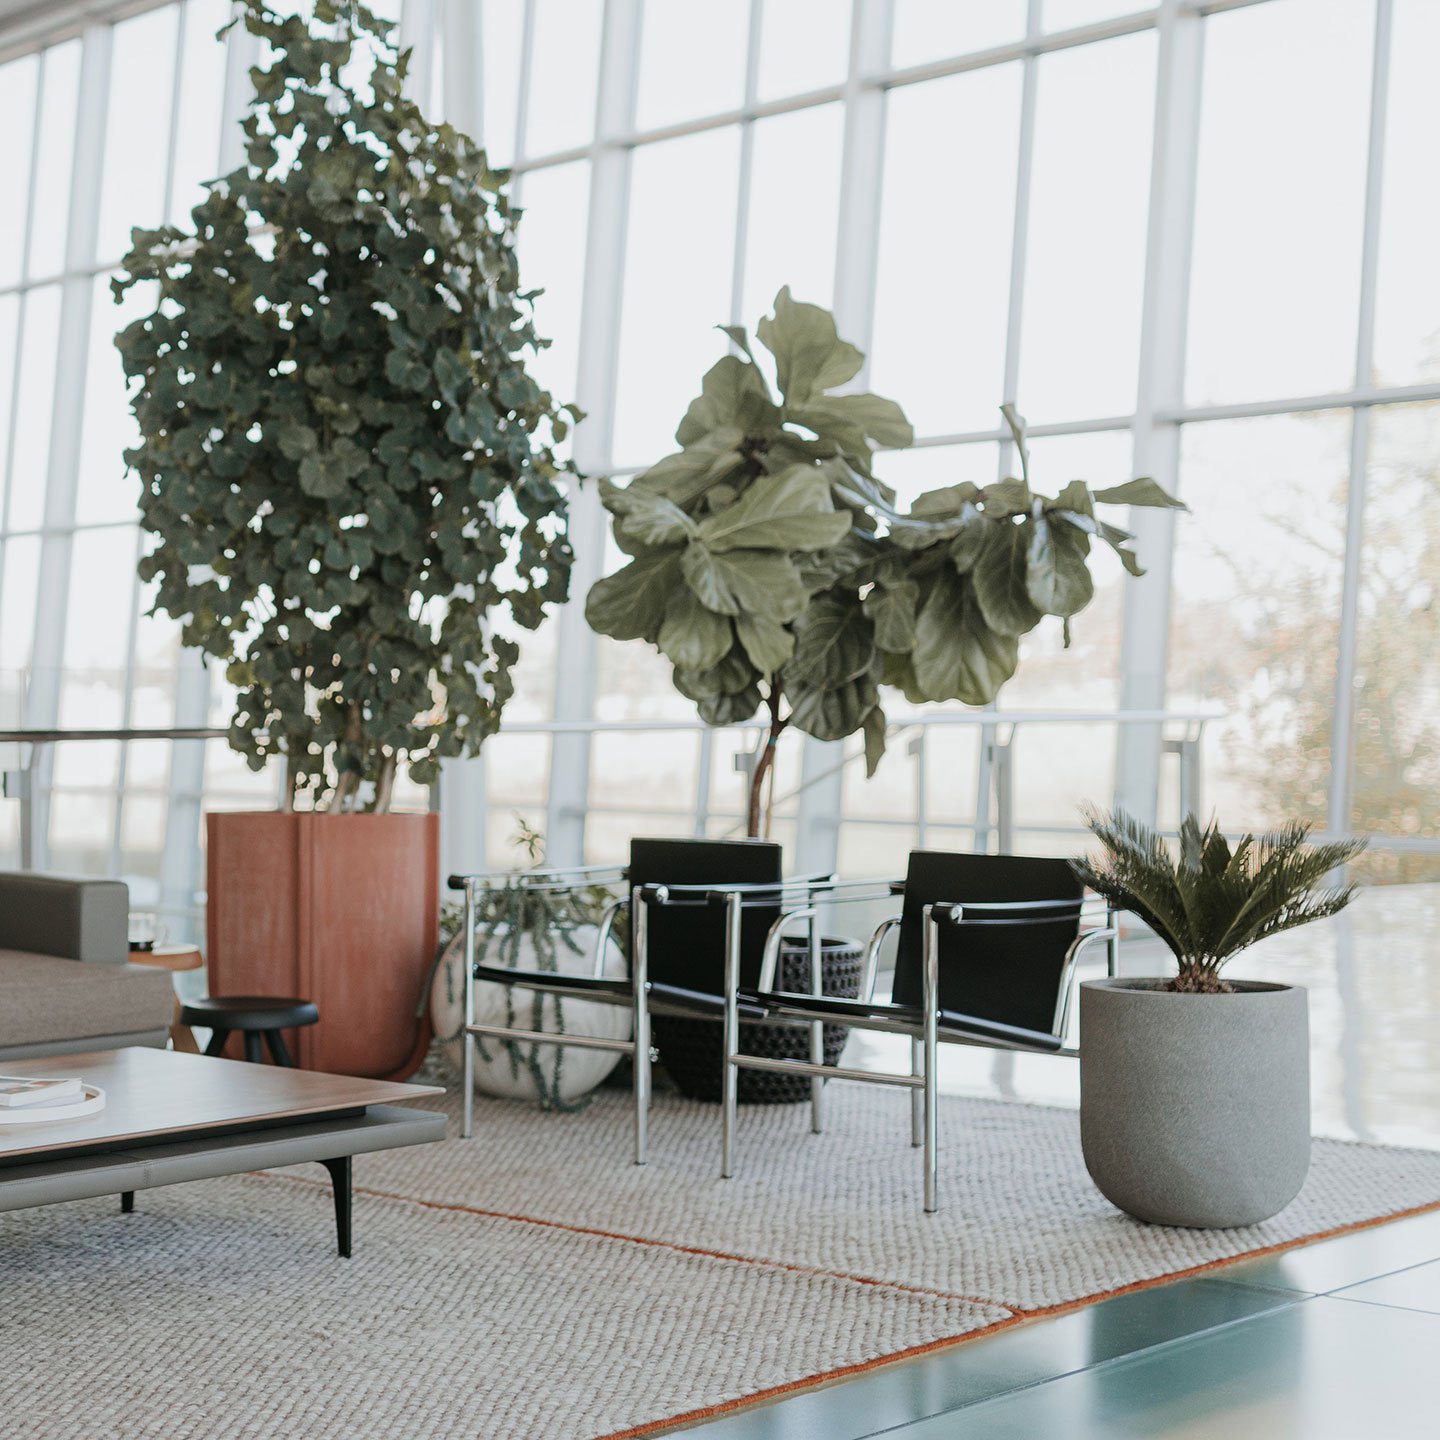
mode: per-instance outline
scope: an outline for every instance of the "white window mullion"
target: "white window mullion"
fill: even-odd
[[[1178,492],[1180,427],[1163,417],[1182,405],[1203,67],[1204,20],[1172,0],[1167,0],[1160,20],[1154,139],[1132,473],[1151,476],[1172,494]],[[1129,524],[1137,537],[1137,551],[1147,574],[1124,581],[1120,708],[1124,710],[1160,710],[1165,702],[1175,521],[1173,512],[1132,507]],[[1156,818],[1163,738],[1161,725],[1118,726],[1115,802],[1151,824]]]
[[[613,141],[632,132],[642,15],[641,0],[606,0],[602,38],[579,339],[576,402],[588,417],[575,429],[574,456],[581,473],[593,478],[610,472],[630,186],[631,150]],[[593,717],[596,676],[596,638],[584,618],[584,596],[603,570],[607,516],[594,483],[572,488],[569,527],[575,558],[570,580],[571,601],[557,614],[555,721],[584,721]],[[547,859],[556,866],[583,862],[591,751],[589,734],[557,734],[552,741],[547,818]]]
[[[1358,600],[1360,586],[1371,413],[1368,406],[1353,411],[1336,681],[1330,752],[1331,758],[1327,829],[1336,835],[1352,829],[1353,752]],[[1355,386],[1362,390],[1373,386],[1373,357],[1393,11],[1393,0],[1377,0],[1357,332]]]

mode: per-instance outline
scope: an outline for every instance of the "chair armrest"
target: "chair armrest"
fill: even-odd
[[[1063,965],[1058,989],[1054,1026],[1055,1033],[1063,1037],[1067,1030],[1080,958],[1087,947],[1102,940],[1112,947],[1118,939],[1118,928],[1111,926],[1095,928],[1082,932],[1070,946]],[[1108,967],[1112,976],[1114,972],[1114,952],[1111,948]]]
[[[129,887],[117,880],[46,875],[27,872],[0,872],[0,948],[30,952],[79,962],[124,963],[128,958]]]
[[[880,950],[889,932],[903,922],[903,914],[896,914],[887,917],[874,930],[865,948],[862,963],[862,974],[860,994],[865,1001],[872,1002],[878,970],[878,962]]]

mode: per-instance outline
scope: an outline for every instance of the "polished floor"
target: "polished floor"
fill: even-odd
[[[863,1437],[1082,1440],[1348,1440],[1373,1436],[1440,1437],[1440,1400],[1433,1378],[1440,1347],[1440,1212],[1399,1221],[1114,1299],[708,1422],[698,1427],[711,1440],[858,1440]],[[1313,1114],[1316,1134],[1440,1148],[1440,964],[1436,964],[1440,885],[1371,889],[1335,921],[1280,936],[1234,963],[1236,975],[1306,985],[1311,995]],[[1074,1062],[1044,1057],[1003,1057],[948,1046],[941,1080],[946,1091],[1073,1105],[1079,1101]],[[856,1037],[844,1063],[893,1064],[883,1037]],[[1162,973],[1165,956],[1156,946],[1127,946],[1123,968],[1129,973]]]

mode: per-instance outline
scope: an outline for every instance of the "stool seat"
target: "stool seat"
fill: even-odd
[[[221,1056],[231,1031],[242,1031],[246,1062],[262,1063],[261,1036],[277,1065],[294,1066],[282,1034],[283,1029],[316,1024],[319,1018],[317,1007],[311,1002],[291,997],[247,996],[214,996],[189,1002],[181,1008],[181,1019],[185,1024],[211,1027],[212,1035],[205,1052],[208,1056]]]
[[[228,1030],[259,1031],[306,1026],[317,1023],[319,1018],[317,1007],[311,1002],[296,998],[252,996],[226,996],[192,1000],[182,1006],[182,1019],[185,1023],[224,1028]]]

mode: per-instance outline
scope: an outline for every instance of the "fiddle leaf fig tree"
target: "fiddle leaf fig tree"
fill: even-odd
[[[142,438],[127,457],[142,477],[141,520],[157,541],[140,570],[156,587],[155,608],[181,620],[183,641],[221,662],[237,693],[229,740],[256,770],[277,754],[287,762],[290,804],[301,787],[334,810],[354,807],[363,781],[373,782],[372,808],[387,809],[398,762],[421,784],[433,779],[439,758],[473,752],[498,726],[519,652],[504,623],[536,629],[548,604],[565,600],[572,559],[555,445],[571,417],[527,373],[526,358],[540,348],[513,248],[516,215],[482,149],[448,125],[432,125],[402,92],[409,54],[396,54],[390,25],[353,0],[315,0],[313,24],[248,0],[242,23],[269,46],[270,62],[251,71],[256,93],[244,122],[247,163],[214,183],[192,214],[193,230],[137,230],[115,295],[145,282],[158,294],[154,311],[117,337]]]
[[[1019,639],[1048,614],[1068,620],[1092,599],[1089,552],[1094,539],[1114,547],[1131,574],[1141,573],[1126,532],[1099,517],[1098,505],[1178,506],[1148,478],[1097,491],[1077,479],[1052,499],[1031,490],[1023,421],[1007,406],[1004,413],[1020,455],[1021,475],[984,488],[962,483],[926,493],[901,514],[892,490],[873,474],[874,450],[908,447],[914,433],[897,403],[871,394],[832,394],[859,373],[865,357],[841,338],[828,311],[793,300],[786,287],[755,334],[773,361],[773,385],[742,328],[721,326],[738,351],[713,365],[675,435],[682,448],[620,487],[602,480],[602,496],[628,564],[590,588],[586,619],[601,634],[655,644],[674,666],[674,684],[712,725],[749,720],[764,706],[769,729],[751,774],[749,834],[760,832],[762,791],[779,736],[790,726],[827,741],[863,732],[868,774],[884,754],[887,723],[879,699],[882,684],[896,687],[909,700],[987,704],[1017,668]]]

